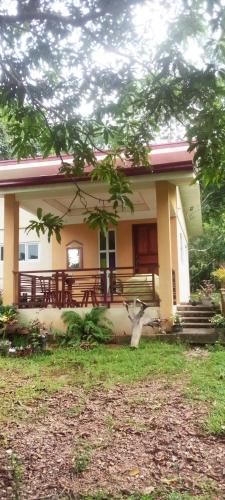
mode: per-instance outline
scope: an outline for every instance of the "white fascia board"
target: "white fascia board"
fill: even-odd
[[[201,235],[203,230],[202,221],[201,197],[200,194],[200,187],[198,181],[189,185],[183,185],[179,187],[180,194],[182,205],[188,233],[189,237],[193,237]]]

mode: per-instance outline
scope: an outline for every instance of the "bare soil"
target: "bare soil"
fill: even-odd
[[[80,499],[89,494],[96,499],[100,490],[106,492],[110,498],[128,498],[133,494],[147,494],[151,498],[167,498],[167,494],[172,491],[189,493],[194,496],[201,494],[213,499],[225,499],[225,439],[206,435],[202,425],[207,413],[206,404],[189,402],[184,398],[181,385],[175,383],[170,387],[164,379],[160,381],[146,381],[131,387],[119,386],[107,392],[100,389],[86,395],[82,390],[64,391],[31,404],[29,419],[19,424],[10,424],[1,432],[0,465],[0,499],[38,500],[43,499]]]

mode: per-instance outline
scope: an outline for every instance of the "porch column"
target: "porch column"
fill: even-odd
[[[3,290],[3,301],[4,305],[15,303],[17,302],[18,294],[18,284],[17,276],[14,272],[18,272],[18,262],[19,240],[19,204],[16,200],[14,194],[9,194],[4,196],[4,253],[3,276],[4,283]]]
[[[175,272],[176,295],[176,303],[179,304],[180,300],[180,293],[179,272],[179,268],[178,249],[179,245],[178,238],[177,223],[178,225],[177,214],[177,197],[176,186],[171,184],[170,187],[170,198],[171,204],[173,208],[174,214],[170,217],[171,226],[172,258],[172,263],[173,269]]]
[[[156,196],[157,218],[158,249],[159,271],[159,286],[160,308],[160,315],[162,319],[170,319],[173,312],[173,297],[172,274],[172,263],[171,240],[170,213],[170,184],[166,181],[156,181]]]

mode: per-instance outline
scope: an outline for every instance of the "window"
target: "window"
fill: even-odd
[[[39,247],[37,243],[28,243],[27,248],[28,256],[28,260],[37,260],[39,256]]]
[[[20,243],[19,246],[19,261],[36,260],[40,259],[39,258],[39,243]],[[4,261],[4,249],[3,245],[0,245],[0,261]]]
[[[39,243],[33,243],[28,242],[30,243],[20,243],[19,246],[19,261],[36,260],[40,259],[39,258]]]
[[[82,248],[67,248],[67,267],[71,269],[81,269],[83,266],[83,255]]]
[[[115,230],[109,230],[107,234],[100,233],[100,268],[102,269],[107,268],[114,269],[116,265],[116,259],[115,238]]]
[[[19,261],[24,261],[25,259],[25,244],[23,243],[21,244],[19,244]]]

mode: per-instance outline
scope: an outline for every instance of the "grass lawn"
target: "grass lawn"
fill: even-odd
[[[216,457],[224,453],[225,419],[225,350],[204,351],[200,350],[193,353],[184,345],[142,341],[139,350],[132,350],[128,347],[100,346],[88,351],[77,349],[55,349],[50,355],[42,354],[27,358],[0,358],[0,433],[2,444],[2,454],[0,462],[0,500],[15,498],[23,499],[46,498],[67,500],[80,498],[91,499],[122,498],[150,500],[154,499],[179,500],[224,498],[223,486]],[[46,476],[46,462],[50,464],[54,479]],[[207,460],[210,448],[213,455]]]

